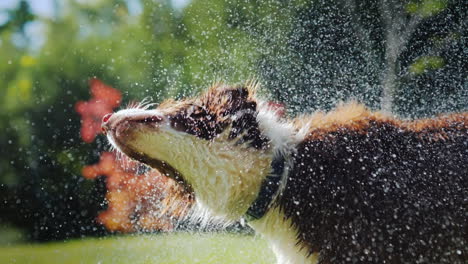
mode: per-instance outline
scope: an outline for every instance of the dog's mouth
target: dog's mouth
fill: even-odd
[[[158,170],[160,173],[172,179],[181,186],[185,193],[188,194],[193,195],[193,191],[192,186],[188,183],[180,172],[168,163],[168,162],[151,157],[140,151],[134,149],[130,144],[126,144],[126,142],[131,141],[135,130],[138,130],[138,126],[150,127],[153,129],[158,129],[158,127],[165,119],[162,117],[154,115],[142,115],[140,116],[125,117],[114,124],[106,126],[110,141],[122,152],[129,157],[147,165],[154,169]],[[104,127],[107,124],[103,124]]]
[[[120,144],[119,148],[122,152],[129,157],[147,165],[154,169],[158,170],[162,174],[172,179],[176,182],[183,188],[184,192],[188,194],[193,195],[193,189],[191,185],[187,182],[181,173],[168,163],[164,161],[153,158],[148,156],[143,153],[134,150],[130,147]]]
[[[191,185],[187,182],[181,173],[172,166],[166,162],[164,161],[159,160],[147,157],[147,156],[139,154],[135,154],[137,155],[133,155],[133,158],[157,170],[162,174],[168,177],[173,179],[176,182],[183,188],[184,192],[192,195],[193,194],[193,190]]]

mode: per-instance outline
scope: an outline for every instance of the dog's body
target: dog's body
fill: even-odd
[[[171,101],[161,104],[156,110],[134,109],[122,110],[107,118],[103,125],[113,145],[128,156],[143,162],[178,180],[188,192],[194,192],[197,211],[228,220],[236,220],[246,215],[261,198],[267,199],[267,207],[255,217],[248,217],[250,225],[269,240],[280,263],[468,263],[468,113],[454,114],[432,119],[413,121],[400,121],[380,114],[367,111],[363,106],[353,103],[341,106],[328,114],[318,113],[289,121],[280,119],[274,109],[257,98],[251,87],[230,87],[221,85],[212,88],[203,96],[178,102]],[[260,197],[271,176],[277,177],[278,186],[269,197]],[[283,161],[282,170],[271,169],[277,160]]]

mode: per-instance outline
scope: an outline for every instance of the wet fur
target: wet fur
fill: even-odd
[[[270,241],[280,263],[398,263],[468,263],[468,113],[446,115],[431,119],[403,121],[378,113],[369,111],[360,104],[351,103],[338,106],[334,111],[303,116],[292,120],[282,120],[264,102],[257,98],[251,85],[234,87],[217,85],[200,97],[179,101],[166,101],[157,108],[157,113],[168,117],[173,134],[184,133],[195,142],[227,142],[234,155],[223,159],[235,159],[248,151],[271,160],[274,155],[284,155],[288,164],[280,194],[264,217],[249,223]],[[146,146],[131,147],[123,140],[114,143],[122,152],[155,168],[168,171],[185,186],[186,192],[198,192],[192,188],[194,179],[179,179],[192,175],[178,175],[174,168],[181,164],[168,164],[148,157],[142,149]],[[257,192],[268,168],[258,168],[258,175],[238,175],[239,179],[259,178],[246,185],[233,186],[250,193]],[[239,218],[245,211],[249,204],[242,204],[229,212],[224,212],[227,218]],[[209,189],[215,197],[225,193]],[[141,113],[132,114],[133,119]]]
[[[298,231],[298,241],[304,241],[310,253],[320,252],[320,263],[370,262],[375,263],[467,263],[468,259],[468,113],[444,115],[437,118],[412,121],[403,121],[368,111],[360,104],[347,104],[327,114],[321,113],[295,120],[296,124],[308,124],[310,128],[308,135],[297,147],[293,159],[293,167],[289,175],[287,187],[276,205],[284,211],[286,218],[291,218]]]

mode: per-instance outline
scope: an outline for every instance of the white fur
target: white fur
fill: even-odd
[[[269,242],[272,249],[276,256],[278,264],[310,264],[317,263],[318,255],[317,253],[308,256],[307,248],[303,245],[297,243],[298,232],[293,226],[290,219],[286,219],[282,211],[277,207],[269,210],[265,216],[257,220],[248,223]]]
[[[258,109],[257,120],[261,132],[270,139],[275,154],[287,154],[292,152],[295,148],[298,142],[302,141],[303,138],[297,136],[294,127],[291,123],[281,121],[278,114],[275,110],[268,106],[268,102],[259,101],[258,105]]]

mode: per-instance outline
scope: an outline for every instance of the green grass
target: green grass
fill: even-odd
[[[265,241],[257,237],[229,234],[203,234],[173,233],[175,234],[113,237],[100,239],[88,239],[57,243],[19,245],[0,247],[0,263],[46,263],[50,264],[57,263],[97,263],[101,264],[108,263],[112,264],[123,263],[152,263],[165,264],[202,263],[206,264],[211,263],[227,264],[232,263],[274,263],[274,258]]]

